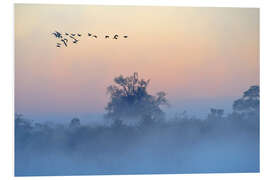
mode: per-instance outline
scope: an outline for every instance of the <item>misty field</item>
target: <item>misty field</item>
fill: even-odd
[[[19,114],[15,114],[15,176],[65,175],[93,175],[116,174],[144,174],[177,173],[222,173],[259,172],[259,86],[252,86],[244,92],[242,97],[232,103],[233,112],[225,116],[222,109],[211,108],[207,118],[202,119],[190,117],[184,112],[177,114],[172,118],[168,118],[159,106],[169,104],[165,92],[160,92],[155,95],[150,95],[147,91],[148,81],[143,79],[139,80],[135,72],[133,76],[126,77],[120,76],[114,79],[116,84],[108,87],[110,98],[103,121],[99,125],[89,124],[81,124],[80,119],[75,118],[65,124],[49,123],[42,123],[31,121]]]
[[[133,127],[118,125],[94,127],[88,126],[83,126],[72,129],[59,126],[52,127],[45,125],[31,129],[16,129],[15,171],[17,176],[34,175],[74,175],[115,174],[167,173],[198,173],[221,172],[259,172],[259,132],[257,126],[247,125],[245,121],[234,122],[234,119],[216,119],[214,120],[205,120],[206,122],[199,120],[183,120],[178,122],[160,123],[154,125]]]

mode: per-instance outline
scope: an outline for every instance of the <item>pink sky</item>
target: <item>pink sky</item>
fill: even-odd
[[[259,84],[259,9],[241,8],[192,8],[170,7],[130,7],[66,5],[30,5],[16,4],[15,10],[15,112],[29,113],[72,112],[103,112],[107,102],[106,87],[111,84],[114,77],[121,74],[129,75],[137,71],[142,78],[151,79],[150,92],[155,93],[159,91],[165,91],[172,106],[181,104],[181,100],[196,102],[206,99],[216,100],[220,102],[229,98],[236,99],[251,85]],[[83,33],[83,36],[78,44],[64,48],[56,48],[55,43],[59,42],[50,34],[56,30],[63,32]],[[100,36],[118,34],[122,35],[127,34],[129,39],[108,40],[103,38],[89,39],[86,35],[88,31]]]

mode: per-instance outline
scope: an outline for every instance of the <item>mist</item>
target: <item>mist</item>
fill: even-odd
[[[164,121],[147,124],[127,125],[119,123],[111,123],[104,119],[101,124],[91,124],[83,125],[71,123],[61,124],[47,123],[41,124],[19,117],[15,132],[15,176],[21,176],[71,175],[91,175],[114,174],[138,174],[181,173],[208,173],[259,172],[259,120],[254,116],[237,119],[237,115],[232,115],[211,119],[211,115],[206,119],[193,119],[180,114],[171,119]]]
[[[259,172],[259,106],[259,86],[252,86],[243,93],[242,97],[232,102],[232,112],[225,114],[224,109],[210,108],[206,117],[202,118],[192,116],[186,111],[179,110],[173,114],[165,113],[164,108],[171,107],[165,92],[159,92],[155,95],[149,94],[147,90],[150,80],[139,79],[137,72],[132,75],[125,77],[121,75],[113,79],[115,84],[108,86],[107,93],[110,97],[102,117],[92,117],[93,121],[82,123],[79,117],[74,117],[69,122],[51,121],[42,122],[29,119],[21,114],[15,114],[15,176],[42,176],[73,175],[153,174],[198,173],[226,173]]]
[[[259,55],[260,43],[260,8],[235,8],[128,6],[119,6],[16,4],[14,8],[15,72],[14,104],[15,110],[15,176],[101,175],[110,174],[157,174],[190,173],[225,173],[260,172],[260,102],[259,95],[260,69]],[[114,40],[115,35],[120,36]]]

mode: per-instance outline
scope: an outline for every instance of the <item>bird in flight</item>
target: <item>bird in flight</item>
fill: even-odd
[[[77,43],[79,41],[76,39],[74,39],[73,43]]]
[[[56,38],[62,38],[61,32],[60,34],[58,31],[55,31],[55,32],[51,34],[55,35]]]
[[[58,43],[57,42],[56,47],[62,47],[63,44],[65,47],[69,47],[68,46],[69,39],[66,39],[69,38],[71,38],[70,42],[73,42],[74,44],[78,43],[80,37],[84,36],[83,35],[82,33],[73,33],[63,32],[63,34],[59,33],[61,32],[56,31],[52,33],[56,38],[60,39],[62,43]],[[115,34],[113,35],[105,34],[103,37],[106,39],[112,38],[113,39],[126,38],[124,39],[128,38],[128,35],[121,35]],[[88,37],[92,37],[97,39],[98,37],[97,35],[87,32]],[[66,38],[62,38],[64,37],[62,36],[66,36],[68,37]],[[101,36],[102,38],[102,35]]]
[[[69,37],[73,39],[74,39],[74,38],[71,34]]]
[[[61,39],[61,40],[67,48],[67,45],[68,39],[64,38],[65,39]]]
[[[73,39],[73,43],[77,43],[79,41],[77,39],[72,36],[68,36],[72,39]]]

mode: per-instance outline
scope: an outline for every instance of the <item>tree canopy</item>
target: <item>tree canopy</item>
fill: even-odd
[[[248,112],[252,112],[259,111],[259,103],[260,105],[259,96],[260,96],[259,91],[259,86],[251,86],[248,90],[244,92],[242,98],[238,99],[239,100],[234,101],[233,106],[233,110],[236,112],[244,113]]]
[[[168,101],[166,97],[166,92],[157,92],[156,96],[152,95],[147,92],[147,88],[150,82],[150,80],[139,79],[138,74],[136,71],[133,75],[125,77],[121,75],[115,78],[114,79],[114,85],[110,85],[107,89],[107,91],[110,96],[110,100],[105,109],[106,111],[106,117],[116,121],[120,121],[126,124],[129,120],[136,121],[153,121],[162,119],[164,113],[163,112],[160,106],[164,105],[168,105]]]

